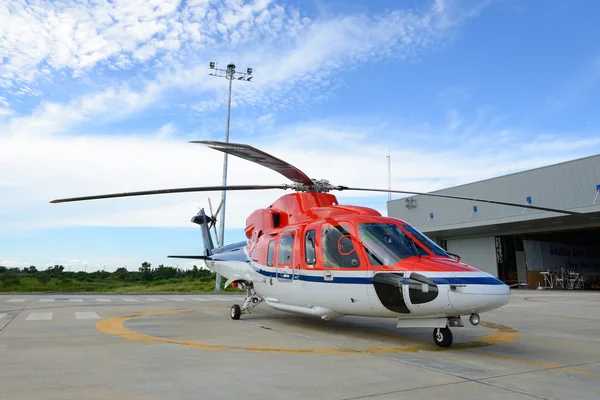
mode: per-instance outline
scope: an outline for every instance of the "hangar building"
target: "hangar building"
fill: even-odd
[[[387,205],[388,216],[401,219],[413,225],[449,252],[460,256],[462,261],[494,275],[509,285],[533,288],[600,289],[600,154],[570,161],[432,192],[446,194],[526,204],[578,212],[583,215],[571,215],[485,203],[418,195],[389,201]]]

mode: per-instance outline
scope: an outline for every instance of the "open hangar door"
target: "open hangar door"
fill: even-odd
[[[496,237],[496,254],[499,278],[508,284],[517,287],[553,289],[600,289],[600,228],[556,232],[536,233]]]

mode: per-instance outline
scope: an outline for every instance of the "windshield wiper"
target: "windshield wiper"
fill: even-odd
[[[413,239],[409,237],[406,238],[410,241],[410,242],[414,251],[415,251],[415,253],[420,259],[421,255],[420,252],[419,252],[415,243]]]

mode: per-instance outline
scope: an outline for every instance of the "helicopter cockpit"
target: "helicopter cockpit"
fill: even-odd
[[[406,258],[416,256],[431,256],[452,258],[452,256],[430,239],[412,226],[393,222],[381,221],[372,222],[368,221],[353,224],[338,221],[325,224],[322,228],[323,267],[328,268],[361,268],[361,257],[357,254],[357,250],[365,255],[364,259],[371,267],[393,266],[400,261]],[[307,232],[307,239],[311,243],[306,245],[307,256],[310,252],[310,260],[315,258],[313,241],[315,232],[312,230]]]
[[[369,260],[372,266],[392,266],[402,259],[418,255],[425,256],[431,255],[427,250],[437,256],[448,257],[452,257],[440,247],[420,232],[413,227],[408,225],[402,225],[402,227],[417,239],[419,243],[416,242],[401,229],[398,225],[391,223],[358,223],[359,229],[360,237]]]

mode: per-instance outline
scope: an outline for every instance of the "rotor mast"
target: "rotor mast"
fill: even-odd
[[[239,75],[238,80],[250,81],[252,78],[252,68],[248,68],[246,73],[240,72],[236,72],[234,63],[228,63],[226,70],[219,69],[218,64],[214,62],[210,62],[209,67],[216,72],[209,74],[218,77],[223,77],[229,81],[228,86],[228,99],[225,138],[225,142],[229,143],[230,114],[231,102],[232,82],[236,75]],[[221,248],[224,244],[225,217],[226,205],[226,190],[222,190],[221,212],[221,216],[219,220],[219,227],[217,241],[217,245]],[[226,152],[224,155],[223,171],[222,186],[227,186],[228,156]],[[215,291],[222,291],[222,280],[221,275],[217,273]],[[224,73],[224,75],[219,75],[219,71]]]

